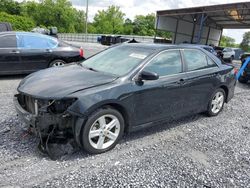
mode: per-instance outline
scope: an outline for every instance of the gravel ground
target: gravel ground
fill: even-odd
[[[38,141],[33,135],[26,134],[25,130],[25,126],[16,116],[12,100],[13,95],[16,91],[16,88],[23,76],[0,77],[0,186],[1,187],[9,186],[18,187],[250,187],[250,116],[248,112],[250,111],[250,97],[249,95],[250,85],[237,84],[235,96],[229,103],[225,105],[223,112],[216,117],[209,118],[201,114],[181,119],[177,121],[156,126],[143,131],[129,134],[124,136],[120,143],[113,150],[103,154],[97,155],[89,155],[82,151],[74,151],[68,150],[68,154],[63,155],[60,160],[52,161],[46,156],[41,155],[36,148]]]

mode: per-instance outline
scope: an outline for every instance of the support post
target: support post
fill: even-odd
[[[223,30],[222,28],[219,40],[218,46],[220,46],[221,39],[222,37]]]
[[[208,45],[209,36],[210,34],[210,29],[212,28],[209,27],[208,33],[206,41],[206,45]]]
[[[156,22],[156,26],[155,30],[154,41],[155,41],[157,34],[158,28],[159,16],[157,14],[156,20],[157,18]]]
[[[85,42],[87,42],[87,38],[88,28],[87,30],[88,24],[88,0],[86,0],[86,14],[85,18],[86,16],[85,20],[86,18],[85,25]]]
[[[194,38],[195,30],[196,24],[197,23],[193,22],[193,28],[192,32],[191,41],[190,40],[191,44],[195,41],[193,40]]]
[[[200,25],[198,35],[197,41],[198,45],[201,41],[201,38],[202,34],[203,26],[204,23],[207,18],[207,15],[206,17],[204,13],[201,14]]]
[[[176,43],[177,33],[179,21],[179,19],[177,19],[176,27],[175,30],[174,41],[173,41],[175,45]]]

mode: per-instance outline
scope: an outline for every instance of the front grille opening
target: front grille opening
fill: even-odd
[[[28,112],[34,114],[35,114],[35,99],[33,97],[21,94],[19,94],[17,98],[19,103],[22,107],[24,109]]]

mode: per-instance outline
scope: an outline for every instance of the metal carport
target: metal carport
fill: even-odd
[[[250,28],[250,2],[244,2],[240,3],[224,4],[218,5],[208,6],[179,9],[165,10],[157,11],[156,30],[169,31],[173,33],[172,38],[172,43],[190,43],[211,44],[218,45],[221,37],[223,29],[246,29]]]

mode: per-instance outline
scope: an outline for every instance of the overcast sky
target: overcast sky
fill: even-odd
[[[145,15],[149,13],[154,13],[158,10],[161,10],[177,8],[183,8],[197,6],[198,6],[221,4],[239,2],[245,2],[248,0],[100,0],[89,0],[89,20],[92,21],[95,14],[98,10],[107,9],[108,6],[113,5],[120,6],[122,11],[125,13],[127,18],[133,19],[135,15],[136,15],[140,14]],[[238,30],[224,30],[223,34],[232,37],[236,40],[236,43],[240,43],[242,40],[243,33],[250,30],[240,30],[236,29]],[[85,10],[86,6],[86,0],[71,0],[72,3],[76,8]]]

